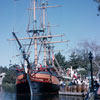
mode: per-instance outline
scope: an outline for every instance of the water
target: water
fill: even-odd
[[[78,96],[74,97],[76,96],[71,96],[57,95],[32,95],[34,96],[26,95],[16,95],[15,90],[14,90],[11,88],[3,89],[1,86],[0,88],[0,100],[83,100],[83,98],[81,97],[76,97]]]

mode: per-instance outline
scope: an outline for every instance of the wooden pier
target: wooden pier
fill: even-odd
[[[70,96],[77,97],[75,96],[79,97],[84,98],[86,95],[88,91],[88,87],[84,85],[74,85],[70,86],[67,86],[64,88],[61,87],[60,92],[59,90],[59,95]]]
[[[83,93],[79,92],[71,92],[59,91],[59,95],[63,95],[70,96],[82,96],[82,97],[86,95],[86,93],[82,92]]]

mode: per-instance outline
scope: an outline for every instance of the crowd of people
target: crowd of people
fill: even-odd
[[[61,90],[66,90],[66,86],[70,86],[68,87],[73,86],[85,86],[86,87],[88,91],[90,91],[91,83],[91,79],[87,78],[82,79],[79,77],[75,78],[70,79],[72,80],[63,79],[62,78],[60,82]],[[94,90],[98,91],[97,90],[99,89],[100,83],[98,78],[94,78],[93,82],[94,84]]]

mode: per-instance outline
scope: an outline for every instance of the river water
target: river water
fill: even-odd
[[[56,95],[46,95],[48,94],[44,95],[35,95],[31,96],[27,95],[19,95],[21,94],[17,95],[16,94],[16,93],[14,89],[10,88],[6,89],[2,89],[4,88],[0,87],[0,100],[83,100],[83,98],[82,97],[72,96]]]

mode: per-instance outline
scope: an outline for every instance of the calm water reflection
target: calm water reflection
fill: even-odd
[[[17,95],[16,98],[16,100],[60,100],[58,95],[35,95],[31,96],[27,95],[23,96],[25,95]]]
[[[8,90],[9,89],[4,89],[0,87],[0,100],[83,100],[82,97],[77,97],[69,96],[55,95],[35,95],[31,96],[27,95],[16,95],[15,91],[9,91],[13,89],[8,88],[10,89]]]
[[[83,98],[81,97],[68,96],[54,95],[35,95],[31,96],[31,97],[27,95],[26,96],[22,95],[24,96],[17,96],[17,99],[15,100],[83,100]]]
[[[6,90],[1,87],[0,88],[0,100],[16,100],[16,96],[14,92],[13,93],[11,87],[9,91],[7,91],[9,90],[5,91]],[[7,87],[7,89],[8,89],[8,88]],[[10,92],[10,90],[11,90],[11,91]]]

